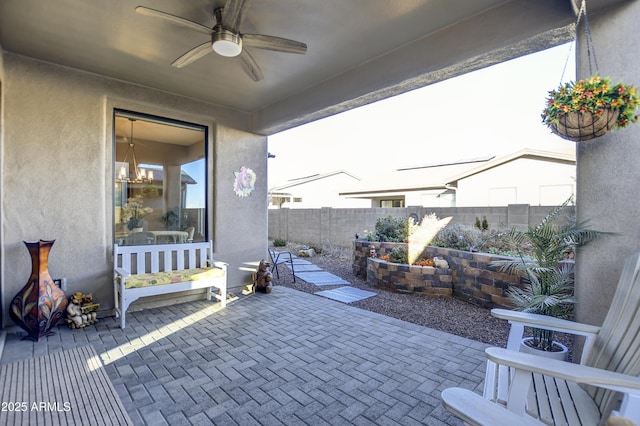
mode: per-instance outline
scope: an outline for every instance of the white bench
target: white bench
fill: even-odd
[[[176,244],[125,246],[114,245],[114,292],[116,317],[120,317],[120,328],[125,329],[125,314],[130,304],[141,297],[159,295],[190,290],[207,288],[207,299],[211,300],[213,296],[220,301],[222,307],[226,306],[227,286],[227,263],[212,260],[212,242]]]

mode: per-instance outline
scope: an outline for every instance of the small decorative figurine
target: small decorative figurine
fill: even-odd
[[[272,289],[272,274],[269,269],[271,264],[262,260],[261,260],[258,267],[258,271],[254,275],[254,279],[253,292],[258,291],[266,293],[270,293]]]
[[[375,258],[377,258],[377,254],[376,249],[374,245],[370,245],[369,250],[370,250],[369,253],[370,257]]]

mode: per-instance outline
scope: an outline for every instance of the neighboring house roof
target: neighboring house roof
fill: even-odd
[[[447,185],[453,185],[460,180],[491,169],[520,158],[533,159],[562,163],[575,166],[576,160],[575,152],[567,153],[536,150],[527,148],[501,157],[496,158],[483,164],[449,177],[446,182]]]
[[[332,177],[338,175],[343,174],[356,180],[360,181],[360,178],[354,175],[343,170],[338,170],[332,172],[321,174],[316,174],[303,177],[297,178],[292,179],[283,184],[276,186],[272,187],[269,191],[270,194],[281,193],[286,189],[306,184],[307,183]]]
[[[405,191],[423,190],[446,189],[445,183],[448,177],[466,170],[480,163],[485,163],[495,157],[489,156],[477,158],[463,159],[455,161],[436,163],[398,169],[390,173],[383,174],[368,181],[360,183],[338,194],[342,196],[356,196],[369,195],[376,196]]]
[[[460,160],[452,162],[436,163],[399,169],[393,172],[354,186],[338,194],[342,196],[379,196],[395,194],[408,191],[449,189],[460,180],[515,160],[523,158],[527,158],[558,162],[569,164],[575,164],[575,153],[567,153],[525,149],[500,157],[490,156]]]

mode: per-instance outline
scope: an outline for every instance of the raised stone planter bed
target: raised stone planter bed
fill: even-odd
[[[366,278],[367,274],[367,260],[370,256],[370,247],[372,245],[376,248],[377,256],[378,258],[391,253],[394,247],[405,245],[404,243],[373,242],[364,240],[353,240],[353,271],[355,275]]]
[[[522,286],[519,276],[495,271],[488,266],[490,262],[507,258],[503,256],[492,255],[487,253],[476,253],[430,246],[425,248],[423,255],[432,258],[436,256],[443,258],[447,261],[450,267],[450,275],[442,275],[449,277],[452,290],[451,295],[468,302],[488,308],[501,307],[510,308],[506,295],[507,289],[513,285]],[[362,240],[353,240],[353,270],[356,275],[367,278],[371,285],[375,285],[373,281],[369,281],[369,259],[370,245],[375,246],[378,257],[390,253],[393,248],[404,243],[385,243]],[[409,284],[398,280],[399,276],[411,271],[411,268],[429,268],[395,264],[400,268],[381,281],[389,280],[388,284],[382,286],[391,290],[405,290],[411,293],[411,286],[403,289],[403,285]],[[415,279],[414,275],[410,275],[414,293],[416,285],[420,286]],[[437,284],[444,286],[444,282]]]
[[[384,261],[378,258],[368,258],[367,263],[367,282],[374,286],[394,291],[429,296],[451,296],[453,292],[451,270],[426,266],[416,266],[404,264],[398,264]]]

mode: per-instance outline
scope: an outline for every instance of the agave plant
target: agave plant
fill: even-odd
[[[532,252],[531,257],[525,257],[519,249],[519,256],[512,260],[493,261],[491,265],[502,271],[521,275],[526,283],[523,288],[511,287],[506,294],[513,303],[516,310],[561,318],[565,318],[571,313],[575,299],[573,294],[574,284],[573,262],[566,261],[572,256],[576,249],[601,236],[610,233],[588,229],[585,222],[577,223],[574,219],[559,227],[555,222],[567,205],[573,201],[571,197],[561,205],[555,208],[536,226],[524,230],[513,228],[508,234],[516,247],[531,246]],[[553,347],[553,332],[548,330],[533,329],[533,345],[540,349],[550,351]]]

